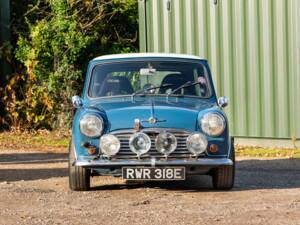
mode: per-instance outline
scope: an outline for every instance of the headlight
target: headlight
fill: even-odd
[[[80,129],[81,133],[89,137],[95,137],[100,136],[103,130],[103,122],[102,118],[95,115],[89,114],[85,115],[80,119]]]
[[[165,132],[161,132],[156,138],[155,145],[156,143],[156,149],[161,153],[165,155],[169,155],[171,153],[175,150],[177,146],[177,142],[176,138],[173,134]]]
[[[130,138],[129,142],[129,146],[132,152],[136,153],[139,156],[146,153],[150,150],[151,146],[151,141],[149,136],[144,133],[138,132],[139,133],[134,133]]]
[[[105,135],[103,135],[100,139],[100,146],[101,150],[105,155],[110,156],[116,155],[119,151],[120,147],[120,143],[119,139],[116,136],[109,134]]]
[[[225,121],[224,117],[216,113],[206,113],[202,118],[200,122],[201,122],[201,127],[203,131],[204,132],[209,135],[212,136],[217,136],[221,134],[224,131],[225,127]]]
[[[208,142],[206,138],[203,134],[199,133],[193,133],[195,134],[191,134],[187,139],[187,147],[189,151],[195,155],[199,155],[204,152],[205,152],[207,148]]]

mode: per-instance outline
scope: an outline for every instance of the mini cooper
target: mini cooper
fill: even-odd
[[[72,98],[73,105],[76,109],[72,127],[72,138],[69,149],[69,185],[72,190],[85,191],[90,189],[90,176],[119,176],[126,180],[139,181],[169,181],[184,180],[193,175],[211,175],[214,189],[231,189],[234,183],[235,165],[235,158],[233,138],[229,134],[228,120],[222,109],[228,104],[228,100],[225,96],[217,99],[208,62],[195,56],[171,54],[137,53],[102,56],[91,60],[88,67],[82,94]]]

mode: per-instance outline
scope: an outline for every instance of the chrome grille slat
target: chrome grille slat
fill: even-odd
[[[148,129],[145,129],[141,131],[145,133],[150,136],[151,142],[151,147],[148,153],[139,157],[142,159],[152,158],[154,157],[159,159],[160,158],[165,158],[165,156],[160,153],[156,150],[155,143],[156,136],[161,132],[164,131],[170,132],[170,133],[174,134],[177,140],[177,147],[175,151],[168,156],[168,158],[190,158],[191,154],[188,150],[186,146],[186,140],[190,133],[186,131],[182,130],[172,130],[156,128],[152,128]],[[136,154],[131,151],[129,145],[129,140],[131,136],[135,131],[133,130],[128,130],[126,131],[121,131],[113,132],[114,135],[117,136],[120,141],[121,145],[121,148],[118,154],[112,158],[129,159],[137,159],[137,158]]]
[[[126,149],[130,149],[129,144],[125,144],[121,143],[122,147],[122,148]],[[178,144],[177,146],[177,150],[178,148],[182,148],[185,149],[186,147],[186,145],[184,144]],[[156,150],[155,145],[156,144],[151,144],[151,149],[152,149]]]

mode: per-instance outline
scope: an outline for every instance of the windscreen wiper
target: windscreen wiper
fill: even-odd
[[[164,85],[150,87],[139,91],[135,92],[131,95],[132,100],[133,102],[133,100],[136,95],[145,94],[145,93],[150,91],[153,90],[161,88],[166,88],[174,86],[174,84],[162,84]]]
[[[167,95],[167,99],[168,99],[170,95],[174,94],[176,91],[190,87],[201,83],[202,82],[193,82],[189,81],[185,83],[177,88],[173,90],[169,93]],[[181,96],[183,95],[179,94],[177,95]]]

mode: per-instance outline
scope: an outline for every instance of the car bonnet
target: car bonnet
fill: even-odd
[[[183,98],[172,98],[168,100],[162,98],[142,97],[138,97],[133,100],[130,98],[117,98],[103,99],[94,104],[93,106],[98,108],[106,113],[109,125],[109,132],[122,129],[133,129],[135,120],[139,119],[143,128],[150,128],[150,127],[182,129],[193,131],[196,130],[198,113],[202,110],[212,107],[216,104],[208,100],[199,99],[193,98],[188,100]]]

